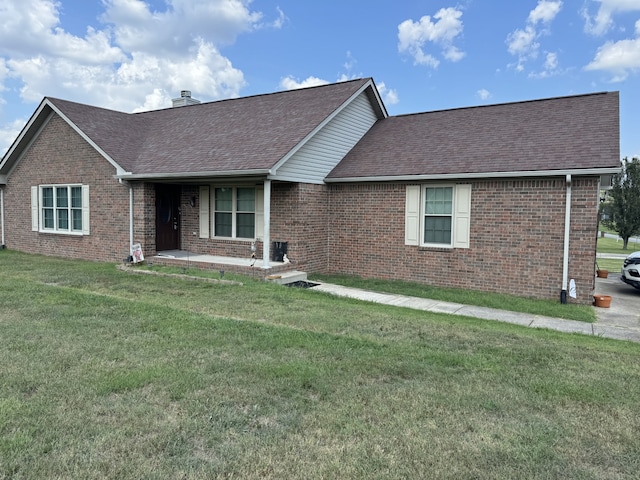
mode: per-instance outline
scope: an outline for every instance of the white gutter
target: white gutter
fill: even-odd
[[[129,253],[131,256],[133,251],[134,235],[134,203],[133,188],[130,184],[129,189],[129,202],[130,210],[129,221],[129,225],[130,247]]]
[[[592,175],[615,174],[620,172],[620,167],[613,167],[611,168],[603,168],[563,170],[527,171],[493,172],[466,173],[410,175],[388,176],[362,177],[334,178],[326,178],[325,183],[342,183],[365,182],[398,181],[451,180],[461,180],[491,178],[542,177],[549,177],[571,175]]]
[[[0,188],[0,221],[1,239],[0,248],[4,248],[5,244],[5,235],[4,212],[4,188]]]
[[[167,179],[178,179],[182,178],[187,179],[195,179],[213,177],[232,177],[255,176],[262,176],[269,175],[272,171],[269,169],[253,169],[249,170],[212,171],[200,172],[163,173],[141,174],[135,174],[127,173],[116,175],[116,178],[124,181],[131,180],[144,180]]]
[[[271,180],[264,180],[264,210],[263,255],[263,264],[262,268],[266,269],[270,268],[270,220],[271,198]]]
[[[571,174],[566,174],[566,194],[565,217],[564,245],[563,260],[562,284],[561,297],[561,303],[566,304],[567,300],[568,273],[569,255],[570,222],[571,216]]]

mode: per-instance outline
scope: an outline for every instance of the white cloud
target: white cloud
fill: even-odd
[[[385,105],[394,105],[399,102],[399,98],[396,90],[387,88],[386,84],[384,82],[380,82],[377,86],[380,95]]]
[[[228,44],[233,42],[239,34],[257,28],[262,18],[262,13],[252,12],[248,9],[249,1],[233,0],[172,0],[164,12],[151,11],[147,3],[140,0],[105,0],[106,9],[101,19],[104,23],[112,25],[116,43],[128,52],[155,50],[161,49],[166,52],[180,53],[190,46],[194,38],[206,38],[214,44]]]
[[[551,22],[556,17],[560,11],[562,6],[562,1],[555,1],[541,0],[535,8],[530,13],[527,21],[534,25],[539,22],[547,24]]]
[[[291,90],[311,87],[325,85],[331,82],[312,76],[300,81],[290,75],[281,79],[280,83],[280,87],[285,90]],[[384,82],[376,84],[379,93],[386,105],[393,105],[399,103],[399,98],[396,90],[387,88]],[[342,82],[354,79],[353,77],[345,74],[343,74],[338,77],[337,82]]]
[[[562,9],[563,3],[562,1],[539,0],[537,6],[529,13],[526,26],[522,29],[516,29],[508,35],[506,40],[508,51],[513,55],[518,57],[518,62],[515,68],[519,71],[523,71],[525,62],[537,58],[540,47],[540,38],[544,35],[549,33],[549,25],[555,19]]]
[[[537,33],[533,27],[529,26],[522,30],[516,30],[508,36],[508,52],[515,55],[525,56],[537,51],[540,44],[535,42],[537,35]]]
[[[0,158],[2,158],[11,145],[14,140],[15,140],[26,123],[26,121],[22,119],[19,119],[12,122],[5,124],[0,125]]]
[[[557,52],[547,52],[545,56],[545,60],[541,71],[533,72],[529,73],[529,77],[534,78],[548,78],[555,75],[562,73],[562,71],[559,66],[559,61]]]
[[[4,0],[0,6],[0,93],[10,79],[19,89],[22,100],[39,103],[43,96],[55,96],[126,111],[165,106],[159,101],[166,101],[185,88],[194,91],[195,96],[205,100],[237,96],[245,83],[242,73],[218,49],[218,45],[231,43],[242,33],[265,27],[276,28],[284,22],[284,14],[278,9],[278,17],[271,25],[263,24],[263,14],[250,10],[251,0],[170,0],[162,11],[151,10],[149,4],[140,0],[103,0],[104,12],[100,17],[101,25],[87,28],[85,35],[75,35],[63,29],[60,21],[65,2],[53,0]]]
[[[611,79],[612,82],[620,82],[626,80],[631,72],[640,70],[640,34],[637,39],[629,40],[623,40],[615,42],[607,42],[597,50],[595,57],[585,68],[585,70],[598,71],[607,71],[613,75]]]
[[[557,54],[553,52],[552,52],[547,53],[547,54],[544,66],[545,70],[549,71],[558,69],[558,58]]]
[[[610,81],[619,82],[626,80],[631,73],[640,71],[640,19],[635,24],[635,38],[615,41],[608,41],[598,48],[594,58],[584,69],[588,71],[605,71],[612,75]],[[640,11],[640,1],[631,2],[630,0],[602,0],[602,4],[595,21],[587,31],[594,34],[603,33],[611,27],[613,21],[611,17],[613,13],[635,10]],[[605,13],[600,13],[606,7]],[[590,27],[589,22],[586,27]]]
[[[4,0],[0,6],[0,17],[3,25],[0,29],[0,54],[12,57],[16,56],[20,57],[42,55],[96,64],[107,62],[117,62],[123,60],[125,56],[121,49],[111,44],[111,39],[108,31],[99,31],[88,27],[86,36],[82,38],[69,34],[59,27],[60,22],[58,9],[61,5],[51,0]]]
[[[415,64],[428,66],[432,68],[438,68],[439,61],[433,54],[425,53],[424,49],[430,43],[437,45],[442,49],[442,54],[445,59],[454,62],[460,61],[466,54],[453,45],[454,40],[462,33],[463,25],[461,19],[462,11],[452,7],[441,9],[433,16],[435,23],[430,16],[424,16],[417,22],[407,19],[398,26],[398,49],[400,53],[407,53],[413,57]]]
[[[590,14],[586,5],[581,12],[585,21],[585,32],[598,36],[603,35],[609,31],[614,25],[613,15],[628,12],[640,11],[640,1],[636,0],[592,0],[591,3],[598,3],[599,7],[595,15]]]
[[[481,89],[476,92],[479,98],[484,101],[484,100],[488,100],[492,96],[490,92],[488,90],[484,89]]]
[[[302,81],[296,80],[293,76],[288,76],[281,79],[280,83],[280,87],[286,90],[291,90],[304,88],[329,84],[331,82],[315,77],[311,76]]]

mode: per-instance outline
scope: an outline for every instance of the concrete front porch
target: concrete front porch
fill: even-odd
[[[270,276],[281,275],[287,272],[296,272],[295,266],[289,262],[270,261],[268,268],[263,268],[263,260],[258,258],[241,258],[199,254],[183,250],[158,251],[156,255],[146,258],[146,262],[161,265],[175,266],[200,269],[205,270],[224,271],[266,278]]]

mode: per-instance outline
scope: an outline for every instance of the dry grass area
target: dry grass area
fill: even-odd
[[[241,285],[128,274],[106,264],[45,258],[1,251],[0,264],[0,479],[55,479],[350,478],[633,479],[640,470],[640,350],[636,344],[376,305],[244,279]]]

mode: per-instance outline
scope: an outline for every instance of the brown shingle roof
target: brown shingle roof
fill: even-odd
[[[329,175],[328,179],[391,177],[418,175],[429,176],[582,169],[619,167],[619,97],[617,92],[611,92],[505,104],[458,109],[392,117],[380,120],[373,127]]]
[[[48,99],[117,163],[127,171],[137,174],[176,174],[269,169],[371,79],[360,79],[329,85],[221,101],[135,114],[126,114],[55,99]]]

